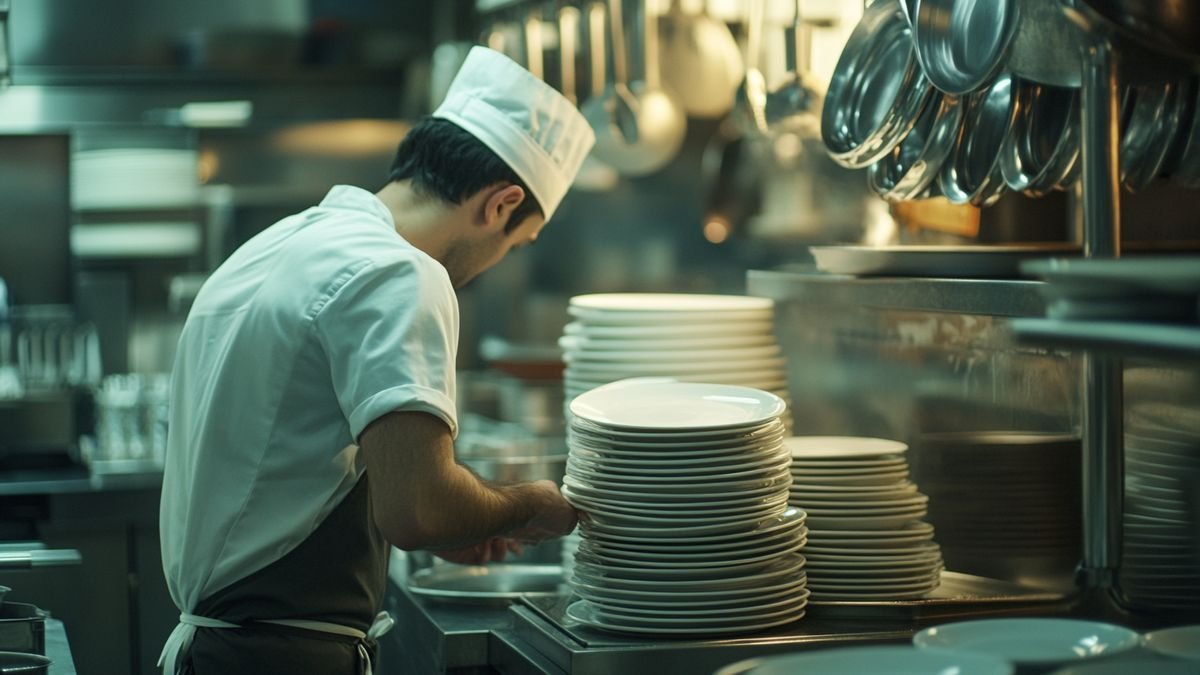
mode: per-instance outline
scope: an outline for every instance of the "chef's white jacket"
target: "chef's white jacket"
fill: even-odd
[[[441,417],[455,434],[455,361],[459,326],[457,299],[444,267],[397,235],[390,211],[369,191],[339,185],[317,206],[276,223],[239,248],[202,286],[182,332],[173,374],[170,419],[160,516],[163,562],[170,593],[181,610],[191,611],[202,598],[276,561],[304,540],[349,492],[363,471],[363,460],[354,441],[369,423],[392,410],[423,411]]]

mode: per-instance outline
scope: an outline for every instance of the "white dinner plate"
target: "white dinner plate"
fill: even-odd
[[[793,458],[792,465],[793,473],[798,476],[809,477],[814,481],[819,481],[826,477],[832,476],[873,475],[907,469],[907,462],[902,459],[894,461],[866,464],[853,467],[812,467],[811,465],[799,464]]]
[[[867,582],[880,583],[895,579],[911,579],[915,577],[924,580],[943,567],[943,560],[939,557],[913,563],[892,563],[871,565],[867,564],[852,564],[837,562],[823,562],[815,563],[810,560],[805,564],[810,577],[827,582],[836,580],[847,583]]]
[[[826,530],[810,531],[810,540],[809,545],[825,549],[834,548],[881,549],[886,550],[910,547],[915,545],[933,540],[933,533],[931,525],[928,532],[912,530],[894,532],[891,536],[881,538],[866,536],[862,537],[828,536],[836,530]],[[909,527],[929,524],[919,521],[908,523]],[[853,530],[844,530],[843,532],[853,533]],[[869,534],[864,529],[861,534]]]
[[[899,527],[910,522],[919,521],[926,513],[925,508],[913,512],[894,515],[863,517],[841,517],[819,516],[809,513],[808,521],[810,529],[818,533],[825,528],[843,529],[860,529],[869,530]]]
[[[729,634],[754,632],[795,622],[804,617],[804,610],[768,621],[754,622],[739,622],[728,625],[698,626],[687,625],[676,627],[641,627],[631,628],[624,625],[611,623],[599,618],[595,613],[593,606],[582,600],[567,607],[566,616],[585,625],[616,632],[638,634],[654,634],[688,636]]]
[[[855,492],[826,492],[797,488],[795,482],[790,490],[794,498],[798,501],[809,499],[834,503],[847,502],[868,502],[902,500],[919,494],[914,483],[909,482],[901,488]]]
[[[814,558],[848,562],[869,560],[888,561],[919,560],[932,555],[940,555],[940,546],[933,542],[928,542],[915,545],[907,545],[884,549],[873,547],[835,546],[815,546],[810,543],[805,549],[805,555]]]
[[[746,464],[744,468],[680,472],[643,470],[621,471],[607,467],[601,468],[594,463],[572,456],[568,458],[567,471],[578,478],[593,483],[595,487],[606,486],[618,487],[631,486],[640,486],[647,483],[662,484],[719,482],[724,483],[777,475],[787,469],[788,458],[775,455],[765,455],[759,463]]]
[[[655,539],[620,537],[591,537],[588,542],[594,547],[604,550],[614,550],[644,552],[649,555],[723,555],[731,549],[746,550],[758,545],[774,544],[797,539],[807,539],[808,530],[804,525],[806,519],[804,512],[789,508],[784,514],[761,527],[754,528],[736,536],[720,535],[685,538]]]
[[[586,599],[619,606],[663,609],[688,608],[732,607],[753,605],[799,594],[806,594],[807,576],[802,572],[795,576],[772,584],[722,591],[698,591],[676,590],[661,593],[653,589],[626,590],[593,585],[575,578],[570,578],[570,584],[575,593]]]
[[[571,414],[609,429],[660,431],[742,429],[774,422],[787,408],[778,396],[757,389],[686,382],[645,382],[632,381],[615,383],[591,390],[571,402]]]
[[[908,507],[922,506],[929,503],[929,497],[919,493],[914,495],[890,499],[832,500],[813,498],[802,499],[793,494],[791,499],[802,508],[830,512],[845,512],[849,514],[857,514],[861,512],[868,512],[896,510],[902,510]]]
[[[634,515],[674,516],[689,517],[715,517],[741,515],[785,507],[787,503],[786,495],[770,495],[760,498],[742,498],[738,500],[723,500],[719,502],[704,502],[699,504],[692,502],[646,502],[640,503],[623,500],[583,498],[563,485],[564,497],[588,510],[615,515],[629,514]]]
[[[836,593],[860,593],[864,594],[885,593],[913,593],[928,592],[940,585],[940,571],[932,573],[925,573],[908,577],[899,576],[883,580],[876,580],[870,576],[857,579],[846,577],[838,577],[830,580],[822,579],[809,572],[808,587],[815,593],[831,592]]]
[[[685,444],[675,447],[659,449],[650,448],[620,449],[586,441],[576,436],[568,438],[569,456],[592,462],[602,462],[612,470],[645,471],[675,467],[679,470],[739,466],[760,462],[763,457],[778,451],[778,440],[765,439],[764,441],[739,447],[723,447],[691,449]]]
[[[579,307],[568,307],[568,313],[578,321],[594,326],[655,326],[667,322],[708,326],[737,321],[763,321],[772,319],[774,315],[773,310],[733,310],[720,312],[704,311],[674,311],[670,312],[597,310]]]
[[[908,462],[903,455],[890,455],[886,456],[871,457],[863,459],[836,459],[828,460],[798,459],[794,458],[792,463],[796,466],[816,470],[852,469],[895,465]]]
[[[719,543],[752,542],[760,538],[782,531],[798,529],[807,520],[796,516],[800,509],[788,508],[780,515],[765,519],[742,528],[713,533],[698,533],[680,532],[677,527],[668,530],[645,528],[612,528],[595,530],[587,534],[593,539],[614,544],[647,544],[656,543],[665,545],[690,544],[715,545]]]
[[[755,607],[743,608],[735,612],[708,616],[692,614],[683,616],[667,614],[653,615],[624,611],[593,603],[594,613],[603,620],[635,628],[646,627],[701,627],[711,625],[725,626],[737,622],[753,621],[758,622],[770,620],[784,616],[793,616],[807,604],[808,595],[795,597],[780,603],[773,607]]]
[[[604,420],[595,421],[585,416],[576,416],[571,423],[572,429],[580,433],[603,439],[610,438],[615,441],[634,440],[645,442],[664,442],[733,440],[760,435],[775,429],[782,423],[778,416],[782,411],[782,399],[769,393],[745,387],[681,382],[656,378],[618,381],[595,389],[576,399],[590,410],[599,402],[599,411],[605,414]],[[639,401],[653,397],[653,392],[674,387],[676,391],[686,390],[690,392],[669,398],[679,404],[693,403],[706,392],[730,392],[733,396],[748,395],[745,399],[737,398],[730,402],[718,398],[712,405],[722,411],[720,419],[725,425],[718,427],[701,427],[689,426],[697,421],[687,412],[676,412],[668,417],[668,422],[675,425],[670,427],[653,427],[613,426],[605,421],[615,415],[624,415],[628,405],[621,405],[619,401],[621,390],[638,391],[634,396]],[[642,425],[645,415],[634,412],[627,414]],[[612,411],[604,406],[615,398]],[[647,391],[649,385],[658,386]]]
[[[662,322],[657,324],[616,326],[599,325],[576,321],[566,324],[564,328],[564,334],[594,339],[671,339],[774,335],[773,319],[762,318],[750,321],[730,321],[713,324],[697,324]]]
[[[678,460],[648,460],[632,458],[628,459],[609,456],[602,451],[591,451],[581,444],[570,449],[568,459],[572,465],[599,475],[619,480],[626,477],[632,480],[661,477],[683,477],[710,474],[724,475],[745,472],[790,461],[786,455],[780,452],[779,445],[763,445],[753,452],[740,452],[732,457],[726,456],[693,458],[686,455]]]
[[[624,339],[617,337],[588,337],[577,334],[567,334],[559,338],[558,343],[562,349],[584,352],[666,351],[671,350],[689,350],[738,349],[762,347],[777,344],[775,337],[771,333],[709,337],[703,336],[668,338],[636,338]]]
[[[580,544],[580,549],[614,562],[622,561],[628,563],[665,563],[695,561],[734,561],[766,554],[781,554],[797,547],[806,545],[807,540],[803,530],[799,533],[792,533],[782,537],[773,537],[764,541],[716,550],[685,549],[673,552],[664,552],[660,550],[639,551],[610,546],[600,541],[592,540]]]
[[[776,344],[754,347],[705,349],[625,350],[592,351],[575,349],[566,349],[563,354],[564,362],[583,366],[590,363],[594,367],[607,367],[607,364],[637,364],[645,362],[655,362],[670,363],[681,361],[707,362],[733,360],[740,361],[776,358],[781,355],[781,348]]]
[[[754,658],[727,666],[717,671],[715,675],[795,675],[803,673],[817,673],[867,675],[928,675],[933,674],[976,675],[1011,675],[1015,670],[1007,661],[988,655],[945,650],[922,649],[894,646],[870,646],[866,647],[843,647],[809,652]]]
[[[603,611],[617,613],[628,616],[655,617],[686,619],[690,617],[701,618],[743,616],[757,612],[768,613],[787,607],[804,606],[811,592],[801,587],[790,591],[772,596],[757,598],[753,604],[744,603],[739,605],[709,606],[646,606],[617,601],[606,598],[595,599],[587,596],[582,596]]]
[[[1071,662],[1115,654],[1134,648],[1139,644],[1138,633],[1113,624],[1067,619],[1027,618],[1001,618],[951,623],[922,630],[913,637],[915,646],[954,649],[991,654],[1020,665],[1027,664],[1048,665]]]
[[[832,485],[852,485],[864,487],[870,486],[880,490],[880,486],[888,486],[906,482],[910,474],[907,469],[882,472],[877,472],[846,475],[831,475],[815,476],[808,474],[793,474],[796,483],[809,484],[816,482]]]
[[[915,522],[899,528],[890,528],[873,531],[825,529],[821,533],[821,539],[826,540],[902,540],[914,537],[932,538],[935,529],[931,524],[923,522]]]
[[[569,301],[569,307],[593,310],[625,312],[636,311],[660,313],[689,312],[700,312],[759,311],[772,312],[775,304],[771,299],[753,296],[708,294],[658,293],[599,293],[574,296]]]
[[[785,444],[792,452],[795,459],[806,459],[861,458],[894,455],[901,455],[908,450],[908,446],[898,441],[865,437],[838,437],[796,436],[785,440]]]
[[[667,514],[663,512],[655,512],[648,510],[642,514],[633,514],[611,510],[583,509],[588,516],[588,528],[592,530],[619,527],[706,528],[725,528],[751,522],[755,522],[779,512],[780,507],[762,506],[753,511],[718,516],[708,515],[695,516]],[[574,498],[563,495],[569,500]]]
[[[586,565],[582,569],[577,565],[574,571],[575,577],[591,585],[606,588],[633,590],[638,589],[655,589],[659,591],[696,590],[706,590],[713,591],[737,589],[750,589],[794,578],[803,572],[805,560],[801,554],[787,554],[768,564],[757,572],[721,578],[697,579],[677,579],[667,578],[650,580],[621,578]]]
[[[760,569],[787,554],[794,553],[804,544],[800,541],[794,541],[791,545],[754,554],[745,553],[742,557],[730,559],[710,559],[694,556],[692,560],[632,560],[614,557],[581,546],[576,558],[576,564],[584,564],[586,569],[590,567],[622,578],[689,578],[709,578],[731,576],[732,572],[741,572]]]
[[[887,493],[898,492],[913,492],[917,491],[917,485],[911,481],[904,480],[891,485],[882,486],[872,485],[834,484],[807,483],[800,481],[796,481],[793,486],[793,490],[800,492],[823,493],[830,493],[831,497],[837,495],[840,499],[843,495],[847,498],[853,498],[857,495],[863,495],[883,492]]]
[[[563,376],[587,382],[645,377],[664,377],[687,376],[693,378],[739,374],[745,379],[749,379],[748,373],[755,373],[754,380],[780,379],[783,375],[787,359],[781,357],[739,358],[725,357],[706,361],[625,363],[567,363]]]

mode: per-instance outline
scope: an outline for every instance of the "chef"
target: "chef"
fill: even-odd
[[[406,550],[423,549],[455,562],[476,564],[501,559],[522,545],[564,535],[574,528],[577,515],[552,482],[489,484],[455,462],[455,366],[459,321],[455,290],[502,259],[509,250],[533,243],[560,203],[595,139],[575,106],[513,61],[479,46],[470,52],[441,106],[401,141],[388,183],[376,194],[351,186],[335,186],[319,205],[278,222],[247,242],[213,273],[197,296],[181,334],[172,381],[170,424],[160,513],[163,562],[169,589],[182,614],[159,659],[164,673],[230,674],[370,674],[375,638],[391,625],[381,612],[390,544]]]

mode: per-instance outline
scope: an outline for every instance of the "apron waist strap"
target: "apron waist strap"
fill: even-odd
[[[395,622],[387,612],[379,612],[367,632],[351,627],[324,621],[297,619],[268,619],[255,621],[258,623],[266,623],[355,638],[360,641],[357,646],[364,675],[372,675],[373,671],[370,655],[363,640],[374,641],[391,630]],[[198,627],[220,629],[239,629],[242,625],[184,612],[180,616],[180,621],[167,639],[157,664],[162,670],[163,675],[174,675],[178,666],[178,657],[191,645]]]

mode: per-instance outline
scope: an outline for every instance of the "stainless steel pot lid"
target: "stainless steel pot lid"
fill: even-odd
[[[868,170],[868,183],[875,192],[888,201],[902,201],[920,198],[935,181],[946,159],[954,149],[961,125],[963,113],[962,99],[937,92],[933,97],[912,129],[902,142]]]
[[[827,91],[821,119],[822,138],[831,157],[841,165],[851,168],[865,168],[885,155],[899,143],[913,126],[932,93],[913,51],[910,29],[898,2],[875,2],[869,6],[844,47]]]
[[[12,674],[31,675],[35,673],[47,673],[49,666],[52,662],[49,658],[35,654],[16,652],[0,651],[0,673],[7,675]]]
[[[970,95],[966,98],[962,128],[953,156],[944,163],[939,182],[943,194],[954,203],[971,203],[978,206],[990,205],[998,199],[1006,189],[999,159],[1000,153],[1007,138],[1011,135],[1019,107],[1019,88],[1026,85],[1005,72],[994,80],[988,88]]]
[[[1001,170],[1008,189],[1022,191],[1031,196],[1042,196],[1056,189],[1063,189],[1077,178],[1080,157],[1079,90],[1036,85],[1020,87],[1018,94],[1017,114],[1012,131],[1006,140],[1000,154]]]
[[[939,89],[947,93],[959,95],[975,91],[991,80],[1003,67],[1014,35],[1018,12],[1016,0],[917,0],[913,36],[920,62],[929,80]]]

